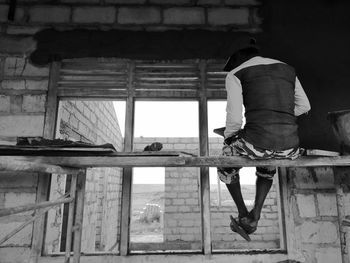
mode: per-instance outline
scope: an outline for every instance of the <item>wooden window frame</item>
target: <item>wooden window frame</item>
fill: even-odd
[[[45,138],[53,139],[55,134],[58,110],[58,104],[60,100],[79,99],[91,99],[126,100],[126,111],[124,145],[124,151],[133,151],[134,123],[135,100],[160,100],[164,99],[181,100],[193,100],[198,101],[199,111],[199,150],[200,156],[204,156],[209,155],[208,128],[208,100],[226,100],[226,93],[224,86],[216,89],[208,86],[207,80],[209,75],[207,70],[212,60],[191,60],[196,62],[198,66],[199,76],[199,86],[197,90],[183,90],[173,89],[156,91],[140,90],[135,90],[134,85],[134,79],[135,61],[131,60],[127,60],[127,71],[128,81],[126,84],[126,90],[100,89],[100,93],[92,92],[88,89],[78,89],[71,91],[59,88],[60,73],[62,62],[52,62],[51,67],[45,120],[44,135]],[[202,236],[202,253],[205,255],[212,255],[211,239],[210,190],[209,171],[209,167],[200,167],[200,197]],[[122,201],[120,231],[120,247],[119,252],[120,256],[124,256],[129,255],[129,237],[130,219],[132,176],[132,168],[123,168]],[[44,236],[45,220],[40,220],[34,224],[32,251],[32,257],[38,258],[41,254]],[[47,198],[48,190],[48,181],[47,177],[39,177],[38,201]],[[286,217],[284,215],[281,219],[283,224],[283,232],[281,238],[281,248],[276,250],[271,250],[271,253],[286,252],[285,232],[286,230],[284,223]],[[282,211],[286,203],[286,199],[281,194],[280,198]],[[279,186],[281,193],[286,190],[284,180]],[[235,253],[235,251],[228,251],[228,253]],[[264,253],[270,253],[264,249]],[[280,215],[284,214],[280,211]]]

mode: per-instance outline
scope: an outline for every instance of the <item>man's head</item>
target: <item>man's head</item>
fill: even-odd
[[[223,70],[227,72],[231,71],[233,69],[252,57],[253,57],[259,54],[259,48],[256,43],[255,39],[251,37],[246,37],[244,38],[240,38],[235,41],[232,51],[231,50],[232,54],[227,61],[225,65]]]

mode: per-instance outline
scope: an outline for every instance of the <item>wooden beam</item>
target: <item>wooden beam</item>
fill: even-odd
[[[26,158],[21,158],[17,159],[16,157],[12,156],[0,156],[0,171],[24,171],[29,172],[48,173],[67,174],[67,173],[71,174],[75,174],[79,171],[78,170],[73,168],[66,168],[58,165],[45,163],[46,162],[34,161],[33,159],[29,160],[26,160]]]
[[[122,190],[121,218],[120,229],[120,255],[125,256],[129,253],[129,234],[131,207],[132,180],[132,167],[130,167],[123,169]],[[135,64],[130,61],[129,70],[129,78],[128,91],[129,93],[126,104],[125,129],[124,147],[124,151],[131,152],[133,149],[134,122],[135,103],[133,83]]]
[[[60,156],[0,156],[0,165],[2,165],[11,159],[19,163],[22,162],[26,163],[31,162],[36,163],[40,168],[40,165],[53,165],[80,169],[94,167],[166,167],[236,167],[234,166],[243,167],[269,166],[284,167],[317,167],[340,166],[350,166],[350,156],[316,157],[307,156],[299,158],[295,160],[273,159],[265,160],[252,160],[244,157],[234,156],[231,157],[219,156],[182,157],[170,156],[115,156],[112,154],[108,156],[72,156],[68,157]],[[68,170],[74,173],[74,169]],[[30,169],[30,171],[35,171],[35,169]],[[26,172],[26,169],[21,170]]]
[[[55,136],[55,131],[57,119],[56,120],[57,114],[58,105],[57,90],[57,83],[59,79],[60,70],[61,64],[60,62],[55,61],[51,63],[49,81],[48,92],[46,104],[46,111],[44,128],[44,132],[43,137],[49,139],[53,139]]]
[[[71,202],[69,203],[68,216],[67,225],[66,238],[65,257],[65,263],[69,263],[70,261],[71,248],[72,240],[72,231],[74,215],[75,202]],[[72,175],[72,177],[70,187],[70,196],[74,201],[76,194],[76,189],[77,179],[77,175]]]
[[[76,200],[76,210],[75,215],[74,234],[74,238],[73,253],[74,251],[73,259],[73,263],[78,263],[80,262],[81,250],[81,243],[83,227],[84,204],[85,197],[86,175],[86,169],[85,171],[81,171],[78,175],[77,180],[77,184],[76,191],[77,189]]]
[[[37,263],[41,254],[42,249],[43,245],[44,234],[45,222],[45,215],[43,215],[36,220],[33,225],[31,253],[29,263]],[[38,176],[38,183],[36,197],[36,202],[39,203],[43,202],[48,200],[49,193],[49,186],[51,177],[46,174],[42,173],[41,172]],[[35,212],[37,213],[36,214],[40,212],[40,210]]]
[[[210,221],[211,216],[210,211],[210,188],[209,171],[209,167],[200,167],[200,198],[202,229],[202,239],[203,251],[205,255],[211,255],[211,225]],[[200,69],[201,77],[201,96],[199,100],[199,130],[200,156],[209,156],[208,130],[208,119],[207,98],[205,97],[206,81],[206,66],[205,61],[202,60],[199,65]]]
[[[2,209],[0,209],[0,217],[11,215],[33,210],[38,209],[55,206],[59,204],[68,203],[72,202],[73,200],[70,196],[69,198],[61,199],[63,200],[48,201],[37,204],[29,204],[21,206],[8,208]]]
[[[343,190],[344,186],[342,182],[342,177],[347,173],[348,169],[348,167],[335,167],[333,170],[334,174],[334,178],[336,190],[336,200],[338,216],[338,225],[340,241],[341,255],[342,263],[349,263],[350,261],[348,248],[347,243],[347,227],[345,227],[343,223],[346,218],[345,206],[344,199],[344,194]]]

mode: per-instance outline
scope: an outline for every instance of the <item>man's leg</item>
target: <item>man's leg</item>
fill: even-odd
[[[242,226],[249,234],[255,231],[260,217],[264,202],[271,188],[273,181],[273,177],[276,172],[276,167],[257,167],[256,173],[257,177],[256,182],[256,192],[254,206],[247,217],[241,220]]]
[[[238,173],[237,175],[237,179],[232,181],[231,182],[230,184],[226,184],[226,186],[232,198],[235,203],[238,210],[238,216],[239,218],[247,216],[248,212],[248,211],[244,202],[243,196],[242,195],[240,182]]]

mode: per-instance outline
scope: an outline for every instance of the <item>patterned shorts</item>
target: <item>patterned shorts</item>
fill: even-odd
[[[295,159],[299,157],[300,153],[298,148],[293,148],[281,151],[276,151],[263,149],[256,147],[242,138],[238,138],[230,144],[224,144],[222,151],[222,156],[245,156],[251,159],[257,160],[260,159],[269,159],[273,158],[278,159]],[[230,184],[239,182],[239,171],[241,167],[224,168],[218,167],[218,175],[220,180],[226,184]],[[276,167],[256,167],[256,176],[263,177],[272,180],[276,171]]]

